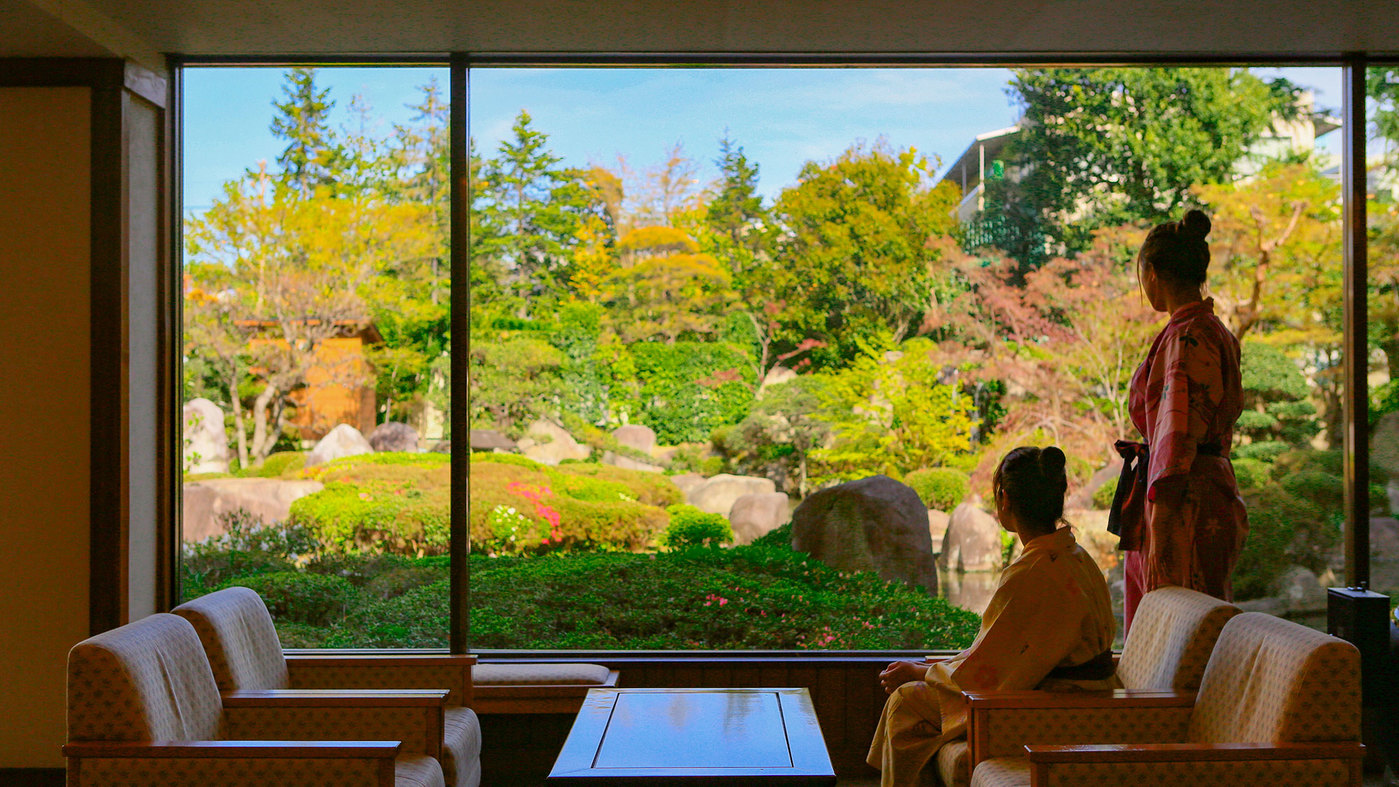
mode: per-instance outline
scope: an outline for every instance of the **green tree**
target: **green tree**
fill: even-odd
[[[992,201],[1011,223],[1022,223],[1016,233],[1027,237],[1041,234],[1073,251],[1085,247],[1094,228],[1136,221],[1154,222],[1177,217],[1197,184],[1228,182],[1236,164],[1276,117],[1293,117],[1297,111],[1297,89],[1285,80],[1264,81],[1246,69],[1207,67],[1017,69],[1007,91],[1023,108],[1020,134],[1012,144],[1010,161],[1019,174],[1003,186],[1009,192]]]
[[[482,194],[480,236],[472,241],[504,277],[504,290],[516,300],[516,314],[527,318],[537,298],[558,295],[582,216],[600,210],[594,189],[589,188],[584,173],[559,166],[562,158],[549,151],[547,135],[532,128],[530,114],[521,110],[512,128],[512,137],[501,142],[495,158],[484,161],[481,171]]]
[[[773,363],[772,346],[779,324],[774,317],[776,310],[770,298],[775,271],[772,261],[776,234],[770,214],[757,191],[759,167],[747,158],[742,147],[726,134],[719,142],[719,157],[715,162],[720,171],[720,177],[707,204],[696,234],[701,249],[715,258],[729,271],[737,298],[733,308],[751,324],[755,353],[757,380],[761,384]]]
[[[271,121],[270,130],[275,137],[286,141],[287,145],[277,159],[284,177],[304,195],[309,195],[314,187],[333,184],[341,154],[329,127],[328,116],[335,103],[329,98],[330,88],[318,88],[315,81],[317,69],[310,67],[295,67],[284,73],[283,101],[273,103],[276,113]]]
[[[958,199],[955,186],[934,181],[932,163],[912,149],[894,151],[882,140],[869,148],[858,144],[828,163],[809,162],[802,168],[797,184],[782,191],[773,213],[784,231],[782,243],[766,274],[771,318],[778,324],[776,348],[780,353],[794,350],[807,340],[817,340],[826,345],[813,355],[819,365],[838,366],[861,353],[861,344],[884,332],[896,343],[919,332],[925,313],[934,308],[952,273],[942,260],[943,248],[930,241],[952,234],[955,222],[951,212]]]
[[[673,345],[679,339],[701,340],[714,338],[725,309],[732,299],[731,278],[712,256],[699,252],[696,242],[679,229],[665,226],[649,226],[634,230],[619,240],[618,249],[631,264],[616,271],[603,282],[603,290],[609,306],[610,320],[616,332],[626,342],[661,340]]]
[[[1239,435],[1253,442],[1283,442],[1293,446],[1304,446],[1318,431],[1315,406],[1311,403],[1306,379],[1296,363],[1278,348],[1259,340],[1247,340],[1242,349],[1242,384],[1245,408],[1236,426]]]

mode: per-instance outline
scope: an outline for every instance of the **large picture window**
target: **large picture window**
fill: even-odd
[[[185,596],[243,583],[267,598],[287,646],[445,647],[449,634],[451,560],[462,561],[470,648],[521,650],[940,650],[968,645],[1000,572],[1019,548],[989,514],[990,478],[998,459],[1017,444],[1059,444],[1070,455],[1069,523],[1113,584],[1121,581],[1120,553],[1105,526],[1118,468],[1112,441],[1136,436],[1126,409],[1129,378],[1162,321],[1139,292],[1133,258],[1149,226],[1200,206],[1214,218],[1209,289],[1220,317],[1243,345],[1245,409],[1230,449],[1253,526],[1233,581],[1246,603],[1321,626],[1327,585],[1340,584],[1342,456],[1340,69],[1146,66],[1102,68],[471,68],[466,162],[469,282],[451,282],[451,146],[445,69],[185,69]],[[452,481],[469,491],[470,516],[451,517]],[[452,423],[458,452],[470,452],[469,473],[451,473]],[[469,530],[471,551],[448,555],[452,528]],[[469,400],[452,410],[453,375],[469,377]],[[453,308],[469,315],[469,336],[450,336]],[[861,535],[861,516],[893,535],[877,542]],[[220,112],[259,121],[237,133]],[[1371,513],[1387,517],[1387,498],[1376,492]],[[826,533],[818,550],[801,533]]]

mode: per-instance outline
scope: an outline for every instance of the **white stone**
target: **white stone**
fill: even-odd
[[[552,421],[541,419],[530,424],[525,435],[517,444],[521,453],[531,459],[542,464],[557,465],[565,459],[588,459],[592,449],[577,442],[567,430]]]
[[[744,495],[770,493],[776,492],[776,484],[771,480],[766,478],[721,474],[712,477],[693,487],[685,493],[688,503],[708,512],[727,516],[736,500]]]
[[[776,529],[791,519],[788,495],[781,492],[746,494],[738,498],[734,503],[728,515],[735,537],[735,544],[741,545],[747,544]]]
[[[648,454],[654,450],[657,444],[657,437],[653,430],[643,425],[630,424],[617,428],[612,434],[619,444]]]
[[[225,427],[224,413],[218,405],[205,398],[196,398],[185,404],[182,409],[183,437],[183,467],[186,475],[206,473],[229,473],[229,449]]]
[[[928,515],[929,531],[935,553],[941,552],[944,538],[950,519],[949,514],[933,509],[928,509]]]
[[[307,468],[349,456],[373,453],[374,449],[359,430],[347,424],[339,424],[323,437],[308,455],[305,462]]]

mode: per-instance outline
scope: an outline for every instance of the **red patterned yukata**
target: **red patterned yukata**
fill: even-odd
[[[1235,424],[1242,410],[1239,342],[1215,315],[1212,298],[1177,309],[1154,341],[1146,358],[1131,379],[1129,406],[1131,418],[1149,446],[1146,483],[1147,492],[1139,548],[1127,551],[1125,566],[1125,630],[1129,629],[1134,611],[1143,594],[1166,584],[1190,588],[1226,600],[1231,600],[1230,574],[1237,560],[1249,525],[1228,454]],[[1183,493],[1177,508],[1157,499],[1161,480],[1183,477]]]

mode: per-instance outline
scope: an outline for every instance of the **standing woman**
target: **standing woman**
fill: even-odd
[[[1164,585],[1178,585],[1230,601],[1230,577],[1249,526],[1229,456],[1235,422],[1242,410],[1239,342],[1214,313],[1214,299],[1203,296],[1210,253],[1205,239],[1212,225],[1200,210],[1189,210],[1181,221],[1164,223],[1150,230],[1137,260],[1139,282],[1153,309],[1171,315],[1131,380],[1129,406],[1132,421],[1147,443],[1118,445],[1126,460],[1113,513],[1125,553],[1125,630],[1129,629],[1137,605],[1145,593]]]

